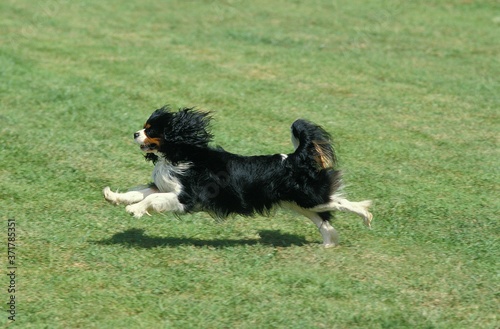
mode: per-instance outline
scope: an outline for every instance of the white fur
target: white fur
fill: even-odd
[[[349,211],[354,213],[362,217],[366,226],[371,227],[371,223],[373,216],[368,210],[371,204],[371,200],[367,200],[359,202],[352,202],[344,198],[337,194],[331,195],[331,200],[328,204],[319,205],[309,209],[310,210],[315,212],[334,211],[336,210],[341,211]]]
[[[143,145],[146,139],[147,139],[147,135],[145,133],[145,129],[143,129],[136,132],[137,135],[138,133],[138,137],[135,138],[135,141],[139,144]]]
[[[136,203],[141,201],[148,196],[154,193],[160,192],[155,188],[144,188],[133,190],[123,193],[113,192],[109,187],[105,187],[103,191],[104,196],[106,200],[115,205],[122,204],[128,205],[131,204]]]
[[[128,205],[125,210],[132,215],[137,218],[141,218],[145,214],[149,215],[149,211],[154,211],[159,212],[170,211],[180,213],[184,213],[184,207],[179,201],[176,194],[172,193],[157,193],[148,195],[145,199],[137,203]]]
[[[155,187],[139,187],[124,193],[112,192],[109,187],[104,188],[103,193],[106,200],[114,204],[127,204],[126,211],[138,218],[142,217],[145,214],[149,214],[148,211],[153,210],[157,212],[169,211],[178,212],[184,212],[184,206],[179,202],[177,196],[182,192],[182,186],[174,174],[181,175],[189,168],[190,163],[182,163],[176,166],[173,165],[162,157],[160,157],[155,165],[152,176]]]
[[[305,216],[311,220],[317,227],[321,234],[323,238],[323,246],[327,248],[337,246],[339,243],[339,237],[337,232],[329,222],[330,221],[325,221],[315,212],[301,207],[294,203],[290,203],[282,203],[282,206],[297,212],[298,213]]]
[[[189,168],[190,164],[188,163],[181,163],[175,166],[173,165],[162,157],[159,157],[158,161],[155,165],[152,175],[152,180],[158,188],[160,192],[172,192],[177,195],[179,195],[182,189],[182,186],[179,181],[174,175],[183,175],[185,171]]]

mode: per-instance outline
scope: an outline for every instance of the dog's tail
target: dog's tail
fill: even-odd
[[[330,134],[321,127],[306,120],[298,119],[291,125],[292,138],[292,142],[295,148],[295,154],[299,156],[302,160],[311,160],[307,162],[313,163],[317,170],[330,170],[336,168],[337,161],[334,149],[333,150]]]

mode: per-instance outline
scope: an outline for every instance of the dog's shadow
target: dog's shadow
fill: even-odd
[[[148,249],[159,247],[194,246],[200,247],[205,246],[220,248],[242,245],[258,245],[256,244],[278,247],[302,246],[309,243],[304,238],[296,235],[285,233],[275,230],[262,230],[258,232],[260,239],[218,239],[210,240],[187,237],[165,237],[151,236],[147,235],[143,229],[133,228],[115,234],[109,238],[94,242],[101,245],[113,245],[117,244],[132,247]]]

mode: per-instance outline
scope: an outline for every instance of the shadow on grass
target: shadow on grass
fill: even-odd
[[[275,230],[262,230],[258,232],[260,239],[217,239],[211,240],[199,239],[188,237],[165,237],[149,236],[145,234],[143,229],[134,228],[115,234],[107,239],[95,241],[96,244],[107,245],[120,244],[125,246],[149,249],[157,247],[171,247],[187,245],[198,246],[207,246],[220,248],[243,245],[255,245],[259,244],[278,247],[302,246],[308,243],[303,237],[285,233]]]

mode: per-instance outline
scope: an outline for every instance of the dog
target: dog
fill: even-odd
[[[349,211],[362,217],[366,226],[370,227],[373,216],[368,210],[372,201],[351,202],[341,195],[343,185],[340,171],[336,169],[336,158],[329,134],[322,127],[303,119],[296,120],[291,127],[291,137],[295,152],[287,154],[244,156],[228,152],[220,147],[213,147],[209,145],[213,137],[210,128],[211,113],[199,111],[193,108],[184,108],[174,111],[165,106],[153,112],[141,130],[135,132],[133,136],[146,158],[155,164],[150,185],[136,188],[124,193],[113,192],[108,186],[103,189],[105,200],[113,204],[125,204],[127,212],[138,219],[152,211],[161,212],[170,211],[178,214],[205,211],[217,218],[225,218],[233,214],[247,216],[256,214],[267,215],[277,206],[290,209],[310,219],[320,230],[325,248],[339,245],[338,234],[331,224],[332,211]]]

